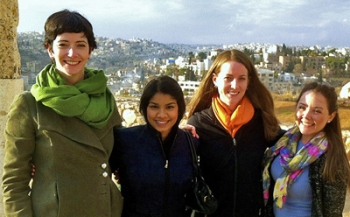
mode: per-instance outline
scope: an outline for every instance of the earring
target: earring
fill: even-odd
[[[332,121],[328,120],[327,123],[330,123]]]

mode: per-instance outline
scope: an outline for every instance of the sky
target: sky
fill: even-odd
[[[86,17],[93,25],[95,36],[100,37],[119,38],[127,40],[134,38],[144,38],[163,43],[196,44],[222,44],[227,45],[241,43],[259,43],[282,44],[289,46],[315,46],[350,47],[350,0],[83,0],[60,0],[56,1],[44,0],[18,0],[19,8],[19,21],[18,32],[24,32],[33,31],[42,32],[45,21],[49,15],[59,10],[66,9],[77,11]]]

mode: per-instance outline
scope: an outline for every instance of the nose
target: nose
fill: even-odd
[[[231,86],[232,88],[236,88],[237,86],[237,80],[235,79],[234,78],[231,82]]]
[[[68,56],[70,57],[74,56],[75,52],[74,48],[72,47],[70,47],[68,51]]]
[[[309,118],[311,111],[311,110],[307,108],[308,109],[305,109],[302,115],[303,118]]]
[[[166,117],[166,111],[164,109],[160,109],[157,115],[157,116],[163,118],[161,117]]]

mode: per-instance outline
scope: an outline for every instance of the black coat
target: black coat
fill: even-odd
[[[260,110],[256,110],[252,119],[238,130],[234,138],[228,133],[216,118],[211,107],[190,117],[187,123],[195,126],[200,138],[199,153],[201,160],[201,166],[204,178],[212,190],[214,195],[219,201],[217,212],[209,216],[215,216],[228,217],[232,216],[239,217],[250,217],[259,216],[263,209],[262,178],[262,163],[263,155],[267,147],[272,146],[275,141],[268,142],[264,136],[264,129],[262,117]]]
[[[185,194],[190,188],[193,175],[193,170],[192,157],[185,133],[182,130],[176,129],[170,143],[169,153],[167,154],[158,134],[154,129],[144,125],[135,127],[119,129],[115,132],[115,145],[110,159],[110,163],[113,170],[119,169],[119,174],[122,194],[124,198],[123,216],[132,217],[150,216],[165,217],[183,217],[187,215],[185,212]],[[196,146],[196,141],[194,140]]]

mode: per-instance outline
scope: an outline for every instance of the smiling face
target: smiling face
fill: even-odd
[[[247,89],[249,80],[248,79],[248,71],[246,67],[241,63],[234,61],[228,61],[221,66],[220,71],[217,76],[214,74],[212,79],[216,87],[217,85],[220,100],[230,107],[231,111],[235,110],[238,104],[244,96]]]
[[[305,144],[311,139],[318,133],[323,130],[327,123],[331,122],[335,116],[336,112],[329,114],[328,103],[325,97],[321,93],[317,92],[310,91],[306,91],[301,97],[297,104],[296,111],[296,123],[299,127],[300,131],[302,134],[301,141]]]
[[[48,46],[47,50],[51,58],[53,58],[56,64],[57,69],[68,85],[73,85],[80,81],[84,79],[84,69],[86,64],[90,57],[90,50],[89,46],[88,41],[83,32],[79,33],[70,33],[66,32],[59,35],[57,35],[56,39],[53,41],[52,46]]]
[[[148,105],[147,108],[147,119],[149,124],[159,132],[161,133],[162,139],[163,140],[167,137],[170,132],[172,128],[175,124],[178,118],[178,105],[176,99],[174,99],[171,95],[167,94],[160,93],[156,93],[150,100]]]

